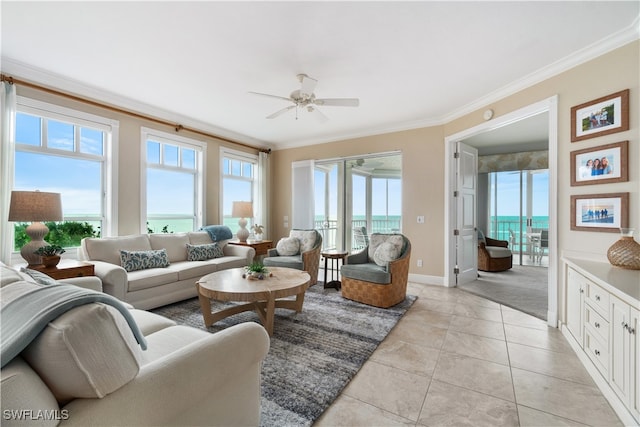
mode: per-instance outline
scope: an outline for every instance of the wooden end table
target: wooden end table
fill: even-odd
[[[73,260],[61,260],[59,264],[54,267],[36,266],[30,268],[41,272],[57,280],[89,276],[95,276],[95,271],[94,264],[91,263]]]
[[[205,325],[207,327],[220,320],[232,315],[247,311],[255,310],[262,322],[269,335],[273,335],[275,308],[284,308],[301,312],[304,300],[304,295],[310,283],[310,277],[307,272],[290,268],[278,267],[270,267],[269,271],[271,275],[259,281],[242,277],[245,272],[244,268],[227,269],[209,274],[201,278],[196,285]],[[211,299],[219,301],[235,301],[247,303],[212,312],[211,305]],[[284,300],[280,298],[296,295],[295,301],[290,299]]]
[[[341,260],[343,264],[348,252],[346,251],[329,250],[321,252],[321,256],[324,257],[324,289],[333,288],[340,291],[341,285],[341,281],[336,278],[334,280],[334,272],[336,272],[339,267],[339,261]],[[330,258],[331,262],[331,281],[327,283],[327,275],[328,277],[327,268],[327,263]],[[336,275],[337,278],[337,272]]]

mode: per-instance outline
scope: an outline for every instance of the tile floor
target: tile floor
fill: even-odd
[[[454,288],[409,284],[409,292],[419,298],[335,401],[313,426],[528,426],[617,426],[621,423],[558,329],[550,328],[542,320]]]

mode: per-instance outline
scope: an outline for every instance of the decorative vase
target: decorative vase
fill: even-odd
[[[633,237],[634,230],[629,228],[620,228],[621,235],[620,239],[613,244],[607,251],[607,256],[609,261],[612,265],[627,269],[640,270],[640,244],[635,241]]]
[[[57,266],[60,261],[61,257],[58,255],[53,255],[51,256],[42,256],[42,264],[47,268],[53,268]]]

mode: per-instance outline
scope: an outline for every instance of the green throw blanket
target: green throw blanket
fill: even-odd
[[[69,310],[84,304],[95,303],[102,303],[110,305],[118,309],[126,319],[137,341],[143,350],[147,348],[145,339],[138,326],[127,308],[117,299],[109,295],[71,285],[59,284],[46,286],[28,282],[16,282],[3,288],[0,296],[1,338],[1,366],[3,367],[15,357],[31,343],[49,323]]]

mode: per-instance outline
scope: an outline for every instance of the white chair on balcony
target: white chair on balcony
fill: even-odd
[[[352,246],[354,251],[360,250],[366,247],[369,243],[369,239],[367,234],[366,227],[362,226],[363,227],[355,227],[353,230],[353,241]]]

